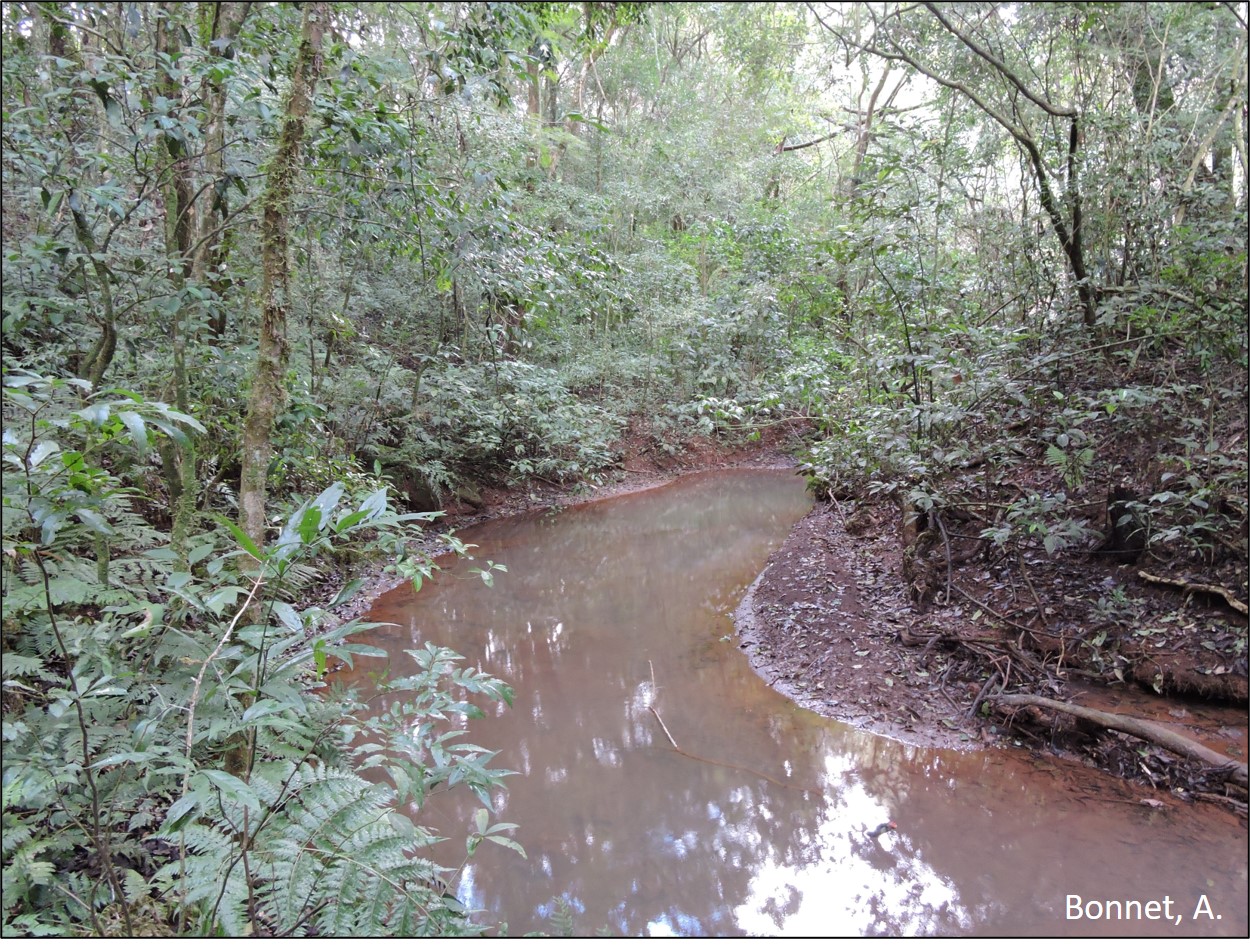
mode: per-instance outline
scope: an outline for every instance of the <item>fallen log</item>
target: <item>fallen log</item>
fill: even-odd
[[[1065,702],[1032,695],[998,695],[988,699],[992,706],[1014,708],[1035,706],[1069,715],[1103,728],[1134,736],[1182,756],[1192,757],[1214,767],[1231,769],[1230,782],[1243,788],[1248,788],[1247,765],[1219,753],[1192,739],[1154,722],[1139,718],[1105,712]]]

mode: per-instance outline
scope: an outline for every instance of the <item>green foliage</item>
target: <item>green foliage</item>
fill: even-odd
[[[256,187],[274,153],[302,14],[293,6],[115,5],[5,4],[3,350],[7,368],[4,425],[5,930],[20,934],[167,931],[452,930],[459,912],[394,843],[422,839],[400,822],[431,782],[410,744],[436,744],[479,791],[494,781],[485,757],[455,737],[395,735],[399,718],[463,701],[477,689],[430,656],[431,683],[408,685],[415,707],[367,730],[391,792],[362,786],[341,725],[384,715],[306,690],[345,651],[300,596],[333,563],[403,552],[408,525],[382,504],[388,479],[424,510],[493,482],[597,480],[631,421],[643,421],[659,449],[676,454],[693,435],[732,439],[785,419],[812,425],[804,470],[818,493],[889,496],[914,513],[967,515],[995,555],[1039,560],[1099,547],[1110,488],[1131,487],[1127,511],[1148,526],[1150,559],[1244,559],[1246,319],[1245,30],[1229,7],[1209,4],[1019,5],[1011,25],[986,4],[907,7],[875,22],[864,5],[822,5],[819,20],[788,4],[521,4],[331,5],[323,78],[315,89],[290,205],[289,370],[267,478],[273,543],[234,526],[257,325],[263,220]],[[371,871],[349,869],[352,840],[331,824],[314,852],[297,845],[313,821],[354,795]],[[174,802],[183,808],[173,840],[153,838]],[[257,863],[301,885],[260,888]],[[1001,66],[974,54],[950,26],[997,52]],[[875,55],[893,49],[951,82],[943,87],[906,62]],[[474,844],[507,835],[484,823]]]
[[[353,771],[306,763],[277,765],[280,772],[256,771],[247,785],[228,774],[202,772],[193,777],[191,798],[205,805],[197,820],[181,832],[187,855],[157,871],[152,885],[174,895],[185,888],[184,901],[207,912],[202,926],[228,935],[267,933],[286,936],[409,936],[441,932],[454,924],[455,915],[438,891],[442,871],[415,854],[436,839],[395,808],[395,792],[382,785],[370,783]],[[264,871],[262,882],[249,881],[249,867]],[[237,847],[240,839],[248,844],[245,852]]]
[[[446,727],[450,715],[479,716],[472,695],[510,703],[506,685],[460,664],[459,655],[429,646],[416,654],[421,674],[381,688],[402,697],[381,714],[368,712],[350,696],[315,691],[331,662],[345,664],[376,649],[344,643],[363,623],[326,628],[317,609],[301,610],[287,598],[310,560],[330,559],[362,537],[374,550],[401,547],[415,516],[396,516],[381,489],[352,499],[338,482],[293,510],[272,543],[254,540],[222,516],[219,530],[197,538],[184,568],[168,548],[168,537],[135,512],[136,491],[110,469],[133,454],[146,457],[156,440],[186,440],[195,420],[133,394],[76,400],[85,383],[17,372],[5,378],[4,493],[4,930],[6,935],[250,934],[255,935],[445,934],[470,930],[461,908],[446,895],[446,873],[418,856],[435,836],[410,819],[433,787],[465,784],[484,798],[506,773],[489,766],[490,755]],[[478,824],[477,839],[511,846],[510,827]]]
[[[449,493],[467,476],[487,477],[499,474],[517,481],[536,477],[558,482],[592,477],[612,460],[611,444],[621,427],[620,417],[578,399],[563,386],[555,372],[518,360],[501,360],[493,364],[469,364],[444,360],[432,363],[423,371],[416,394],[392,391],[390,405],[380,408],[374,432],[363,450],[384,465],[417,472],[441,493]]]
[[[576,910],[566,897],[557,897],[554,907],[547,917],[551,925],[554,935],[558,937],[572,937],[574,933],[574,922]]]
[[[1097,538],[1086,519],[1071,516],[1066,494],[1033,494],[1010,504],[1001,523],[997,526],[983,530],[983,536],[1003,548],[1013,544],[1025,547],[1039,540],[1047,555],[1052,556],[1063,550]]]
[[[978,361],[973,368],[951,351],[934,357],[924,335],[912,338],[914,356],[877,357],[878,380],[904,378],[898,390],[874,388],[870,369],[861,363],[838,387],[815,393],[811,406],[827,435],[805,453],[805,471],[814,490],[840,495],[941,495],[944,507],[991,506],[996,518],[979,533],[997,546],[1014,549],[1038,546],[1049,556],[1069,548],[1096,549],[1106,528],[1090,512],[1102,512],[1109,487],[1125,484],[1151,487],[1129,506],[1150,529],[1149,546],[1158,557],[1170,552],[1208,559],[1216,548],[1228,549],[1243,517],[1240,506],[1227,502],[1243,494],[1247,476],[1244,458],[1226,453],[1213,434],[1233,420],[1241,394],[1235,388],[1151,381],[1142,349],[1158,339],[1152,335],[1136,348],[1077,347],[1083,336],[1026,348],[1014,337],[995,342],[972,337]],[[1032,457],[1054,476],[1057,487],[1004,487],[1000,481]],[[1104,388],[1097,384],[1126,367],[1123,386]],[[1145,458],[1108,447],[1135,447],[1144,443],[1154,448]]]

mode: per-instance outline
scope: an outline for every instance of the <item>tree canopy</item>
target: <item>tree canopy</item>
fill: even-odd
[[[452,775],[484,792],[501,779],[479,755],[431,732],[414,742],[448,754],[439,770],[399,766],[403,718],[508,693],[431,646],[410,708],[381,725],[353,702],[300,690],[351,650],[311,603],[332,566],[406,550],[416,519],[496,483],[601,481],[611,476],[627,431],[674,452],[695,435],[744,440],[770,426],[801,425],[808,481],[822,495],[892,497],[916,528],[949,512],[977,512],[975,533],[1007,555],[1098,546],[1109,492],[1146,525],[1155,551],[1209,562],[1226,549],[1245,564],[1247,10],[1245,3],[99,3],[3,3],[5,934],[404,934],[466,928],[438,876],[410,852],[428,837],[401,809]],[[1026,457],[1051,479],[1016,493],[1010,469]],[[345,831],[379,816],[389,824],[358,844]],[[483,815],[476,842],[511,841]],[[390,770],[386,790],[361,777],[376,765]],[[343,860],[368,855],[367,874]]]

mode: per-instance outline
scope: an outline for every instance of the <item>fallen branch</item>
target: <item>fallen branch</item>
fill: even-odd
[[[995,645],[1002,644],[1002,638],[997,635],[976,636],[974,635],[966,636],[939,629],[935,634],[927,638],[923,634],[918,634],[907,624],[899,635],[900,640],[903,645],[910,648],[924,646],[925,651],[921,653],[920,659],[939,642],[947,642],[965,646],[978,643]]]
[[[1191,757],[1217,768],[1231,769],[1230,782],[1243,788],[1248,786],[1247,765],[1217,752],[1188,737],[1148,720],[1105,712],[1065,702],[1032,695],[999,695],[990,699],[991,705],[1012,708],[1035,706],[1063,713],[1103,728],[1134,736],[1182,756]]]
[[[1228,590],[1220,586],[1156,576],[1143,570],[1138,572],[1139,577],[1145,581],[1155,583],[1179,587],[1186,591],[1195,591],[1222,596],[1232,608],[1244,614],[1249,614],[1246,603],[1240,601]]]
[[[996,671],[982,687],[977,695],[970,708],[967,715],[970,718],[975,716],[984,698],[993,688],[998,682],[1000,678],[1000,673]]]
[[[954,585],[953,589],[964,598],[1013,628],[1036,635],[1044,637],[1049,637],[1047,633],[1019,623],[1012,620],[978,599],[971,595],[958,585]]]
[[[1195,799],[1199,801],[1217,803],[1229,807],[1243,817],[1247,816],[1247,802],[1229,797],[1198,791],[1192,794]]]
[[[673,747],[678,753],[685,753],[680,747],[675,740],[657,711],[654,706],[649,706],[649,710],[653,713]]]
[[[682,750],[669,731],[663,720],[654,706],[649,706],[649,710],[653,713],[672,745],[674,751],[690,759],[706,764],[723,767],[734,770],[745,771],[771,783],[790,789],[813,793],[819,792],[810,788],[792,784],[771,775],[742,764],[731,763],[701,756]]]

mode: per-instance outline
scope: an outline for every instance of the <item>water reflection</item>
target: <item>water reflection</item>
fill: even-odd
[[[582,934],[604,927],[626,935],[847,934],[1242,934],[1246,928],[1246,831],[1218,811],[1151,812],[1126,788],[1093,799],[1055,769],[1017,757],[916,749],[843,727],[797,708],[756,677],[732,641],[731,613],[742,592],[808,505],[799,480],[773,472],[730,472],[683,480],[669,487],[550,515],[497,523],[470,537],[483,557],[508,564],[490,589],[461,567],[415,596],[397,592],[375,605],[374,618],[398,622],[384,642],[398,665],[405,647],[444,643],[516,688],[516,706],[472,724],[470,741],[502,752],[498,762],[519,772],[495,799],[503,820],[516,822],[529,858],[484,847],[456,881],[461,899],[489,922],[506,921],[512,934],[545,927],[563,899]],[[1068,892],[1099,898],[1176,899],[1188,916],[1183,924],[1069,922],[1063,913]],[[440,862],[456,866],[476,800],[432,797],[421,820],[450,838]],[[1204,892],[1225,918],[1214,922],[1187,919],[1194,902]],[[866,832],[891,816],[899,831],[873,839]]]

